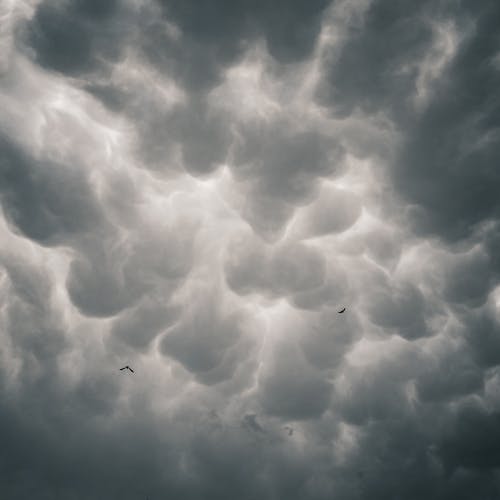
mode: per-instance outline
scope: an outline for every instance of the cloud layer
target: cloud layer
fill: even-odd
[[[500,496],[500,188],[499,165],[500,9],[497,2],[323,1],[141,1],[39,0],[2,4],[0,42],[0,435],[0,480],[7,499],[177,498],[202,499],[492,499]],[[117,370],[127,363],[135,369],[134,375]]]

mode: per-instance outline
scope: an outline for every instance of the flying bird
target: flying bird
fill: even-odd
[[[343,308],[339,311],[337,312],[340,314],[344,313],[346,309],[345,307]]]
[[[288,431],[288,435],[291,436],[293,435],[294,429],[290,426],[285,426],[284,429]]]
[[[122,371],[127,369],[132,373],[134,373],[134,370],[131,368],[129,368],[131,367],[127,365],[125,366],[121,368],[120,367],[120,371]]]

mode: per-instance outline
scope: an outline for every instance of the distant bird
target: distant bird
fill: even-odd
[[[294,429],[290,426],[285,426],[284,429],[288,431],[288,435],[291,436],[293,435]]]
[[[343,308],[339,311],[337,312],[340,314],[344,313],[346,309],[345,307]]]
[[[134,373],[134,371],[131,367],[130,369],[130,366],[127,365],[125,366],[121,368],[120,367],[120,371],[124,371],[123,370],[127,369],[132,373]]]

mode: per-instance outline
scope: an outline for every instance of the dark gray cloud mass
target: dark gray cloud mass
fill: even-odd
[[[497,500],[500,496],[500,168],[500,5],[496,0],[466,1],[300,0],[291,1],[161,0],[28,0],[0,5],[0,368],[0,481],[2,498],[12,500],[161,499]],[[134,368],[134,373],[118,371],[125,364]]]

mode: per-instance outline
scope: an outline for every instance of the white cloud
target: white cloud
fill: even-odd
[[[475,69],[457,61],[490,61],[481,71],[494,71],[495,50],[477,40],[485,20],[478,6],[467,13],[442,4],[443,16],[430,17],[430,4],[388,6],[380,2],[301,2],[288,6],[249,9],[244,1],[207,10],[188,2],[75,2],[1,7],[7,22],[0,35],[5,54],[2,62],[0,170],[0,399],[5,410],[0,427],[12,462],[1,474],[12,498],[51,498],[58,495],[80,499],[119,494],[125,498],[166,494],[186,498],[340,498],[461,498],[461,486],[486,499],[498,484],[493,471],[498,465],[498,449],[487,446],[483,428],[495,430],[498,409],[499,311],[498,211],[492,202],[495,124],[491,110],[478,101],[479,111],[469,111],[469,101],[450,106],[441,86],[454,84],[472,99]],[[433,140],[443,132],[440,126],[453,132],[444,150]],[[470,164],[477,154],[481,177],[470,184]],[[458,35],[473,17],[477,31]],[[477,83],[486,94],[493,72]],[[118,371],[126,363],[135,369],[134,375]],[[27,471],[22,485],[15,470]],[[25,439],[34,453],[24,456]]]

